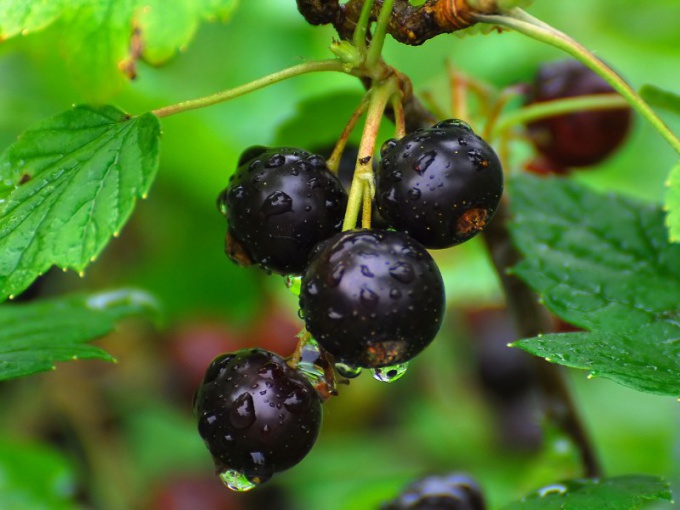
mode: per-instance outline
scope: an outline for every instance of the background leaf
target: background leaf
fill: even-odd
[[[118,290],[89,295],[78,295],[23,304],[5,304],[0,307],[0,380],[8,379],[53,369],[54,362],[80,359],[99,359],[113,362],[113,357],[98,347],[85,343],[110,333],[118,321],[129,316],[156,313],[155,301],[147,293],[131,290]]]
[[[147,192],[157,171],[160,130],[157,118],[149,114],[134,118],[111,106],[99,107],[79,106],[44,121],[27,131],[0,156],[0,300],[22,291],[38,276],[54,265],[81,271],[98,256],[112,236],[117,234],[131,214],[137,197],[143,197]]]
[[[39,509],[62,510],[74,510],[80,507],[74,502],[76,490],[72,467],[66,458],[51,449],[22,441],[9,442],[4,440],[0,442],[0,507],[4,510],[34,510]]]
[[[239,0],[114,0],[67,2],[60,0],[6,0],[0,4],[0,38],[6,39],[39,31],[53,24],[55,29],[46,34],[51,41],[61,47],[62,53],[75,79],[92,99],[103,101],[119,89],[126,79],[136,77],[136,61],[141,58],[152,65],[159,65],[170,59],[191,41],[201,20],[228,20]]]
[[[548,486],[531,493],[520,501],[506,506],[501,510],[633,510],[644,507],[653,501],[670,500],[671,496],[668,483],[657,477],[650,476],[632,475],[596,480],[573,480]]]
[[[680,115],[680,95],[663,89],[653,85],[647,84],[640,88],[640,94],[646,102],[648,102],[651,106],[667,110],[676,114]]]
[[[669,230],[669,238],[671,242],[680,242],[680,161],[670,172],[667,182],[667,190],[665,198],[665,208],[667,212],[666,223]]]
[[[519,347],[557,363],[591,370],[593,375],[601,375],[640,390],[676,396],[680,395],[680,246],[669,244],[664,226],[663,210],[617,196],[595,193],[584,186],[565,179],[545,179],[524,176],[515,178],[512,185],[514,218],[511,226],[514,239],[525,258],[512,270],[536,290],[549,309],[568,322],[594,332],[574,335],[547,335],[518,342]]]

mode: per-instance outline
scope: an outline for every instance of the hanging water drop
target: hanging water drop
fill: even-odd
[[[348,379],[357,378],[361,373],[363,368],[357,367],[353,367],[344,363],[336,363],[335,368],[339,375]]]
[[[567,493],[567,487],[561,484],[554,484],[542,488],[537,491],[539,497],[544,497],[555,494],[560,495]]]
[[[403,376],[406,372],[408,367],[408,363],[404,363],[395,365],[373,369],[373,377],[377,380],[382,382],[391,383],[397,380]]]
[[[239,492],[245,492],[254,488],[257,484],[247,478],[244,474],[234,470],[228,470],[221,473],[219,476],[225,486],[234,491]]]
[[[301,285],[302,277],[298,275],[287,275],[285,278],[285,284],[289,291],[296,297],[300,295],[301,289]]]

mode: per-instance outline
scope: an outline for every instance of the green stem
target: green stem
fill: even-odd
[[[163,117],[224,102],[276,83],[283,81],[289,78],[312,72],[321,72],[325,71],[340,72],[346,72],[343,63],[338,60],[328,60],[307,62],[285,69],[234,88],[222,91],[205,97],[189,100],[154,110],[151,112],[158,117]]]
[[[565,34],[526,13],[522,9],[516,8],[497,15],[489,15],[475,14],[475,20],[481,22],[509,28],[540,41],[551,45],[563,50],[590,68],[605,80],[618,92],[654,127],[676,152],[680,153],[680,141],[640,96],[618,75],[611,69],[580,44]]]
[[[389,23],[392,13],[395,0],[384,0],[377,22],[373,37],[368,53],[366,61],[366,66],[368,70],[375,68],[376,65],[381,57],[383,47]]]
[[[395,79],[389,79],[384,82],[376,84],[371,88],[365,123],[358,154],[357,161],[348,199],[348,203],[342,227],[343,231],[354,229],[357,223],[359,212],[363,205],[370,204],[370,200],[373,190],[373,177],[372,160],[375,150],[376,139],[386,106],[391,97],[398,92],[398,88]],[[364,207],[362,218],[362,227],[370,228],[371,206]]]
[[[526,124],[544,118],[565,114],[589,110],[603,110],[624,108],[630,106],[626,99],[617,94],[596,94],[543,102],[525,106],[518,110],[502,115],[494,125],[488,138],[492,139],[497,137],[514,125],[519,124]]]
[[[374,0],[366,0],[362,8],[359,19],[355,28],[352,41],[354,46],[359,50],[362,55],[366,53],[366,41],[371,12]]]

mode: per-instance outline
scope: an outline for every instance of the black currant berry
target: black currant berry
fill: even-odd
[[[322,418],[321,402],[317,393],[304,375],[286,364],[280,356],[262,349],[245,349],[217,357],[209,367],[195,397],[194,411],[198,419],[198,430],[213,457],[217,472],[226,480],[245,480],[255,484],[267,481],[273,474],[288,469],[302,460],[312,447],[317,437]]]
[[[368,229],[347,231],[337,235],[322,244],[314,253],[301,282],[300,305],[307,329],[322,347],[335,357],[335,361],[353,367],[376,368],[403,363],[415,357],[433,340],[441,325],[445,304],[443,281],[436,263],[422,245],[401,232]]]
[[[443,248],[462,243],[480,232],[495,214],[503,189],[503,174],[500,162],[493,149],[462,121],[447,120],[427,129],[422,129],[409,134],[399,140],[388,140],[381,149],[381,161],[377,172],[376,195],[378,210],[386,221],[395,229],[405,232],[428,248]]]
[[[632,120],[632,112],[630,107],[612,110],[586,111],[549,117],[532,122],[527,126],[529,136],[538,151],[556,165],[564,167],[580,167],[593,165],[602,161],[621,145],[629,130]],[[546,64],[540,68],[533,82],[533,90],[527,103],[531,104],[585,95],[612,93],[616,91],[605,81],[586,66],[575,60],[564,60]]]
[[[382,506],[382,510],[485,510],[486,506],[480,487],[473,479],[466,475],[454,473],[449,475],[441,476],[430,476],[419,480],[409,485],[398,498]]]
[[[245,151],[239,162],[239,166],[230,179],[228,187],[218,197],[218,206],[228,220],[226,250],[231,259],[242,265],[254,263],[269,271],[285,274],[299,274],[304,270],[311,250],[316,244],[340,231],[347,202],[347,195],[338,179],[327,169],[325,159],[296,148],[267,148],[256,146]]]

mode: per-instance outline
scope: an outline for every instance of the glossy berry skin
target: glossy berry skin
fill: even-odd
[[[439,123],[430,128],[418,130],[398,140],[388,140],[381,149],[381,160],[376,177],[376,198],[379,213],[395,229],[405,232],[428,248],[444,248],[462,243],[479,233],[493,217],[501,197],[503,188],[503,174],[501,164],[493,149],[462,121],[448,120]]]
[[[486,506],[480,487],[475,481],[466,475],[454,473],[449,475],[425,477],[409,485],[397,499],[382,506],[380,510],[485,510]]]
[[[198,430],[212,456],[218,473],[233,470],[245,475],[251,482],[262,483],[276,473],[288,469],[302,460],[315,443],[322,420],[321,403],[318,395],[304,375],[288,366],[280,356],[262,349],[245,349],[219,356],[211,363],[195,396],[194,411],[198,419]]]
[[[307,329],[323,349],[333,355],[336,361],[353,367],[376,368],[407,362],[421,352],[433,339],[441,326],[445,304],[443,281],[436,263],[422,245],[401,232],[367,229],[347,231],[333,237],[316,250],[302,279],[300,305]]]
[[[611,110],[587,111],[549,117],[535,121],[527,125],[529,137],[539,153],[548,159],[556,168],[593,166],[607,158],[625,139],[632,121],[632,112],[630,107]],[[594,94],[604,94],[616,92],[609,84],[587,67],[575,60],[563,60],[546,64],[540,68],[534,80],[528,104],[542,103],[548,101]],[[554,173],[565,173],[559,170]]]
[[[266,270],[282,274],[299,274],[304,270],[311,250],[316,244],[340,231],[347,202],[347,195],[340,182],[327,168],[324,158],[296,148],[268,148],[257,146],[246,150],[239,161],[239,166],[230,179],[229,184],[218,198],[218,206],[228,220],[226,250],[231,259],[242,265],[257,264]]]

